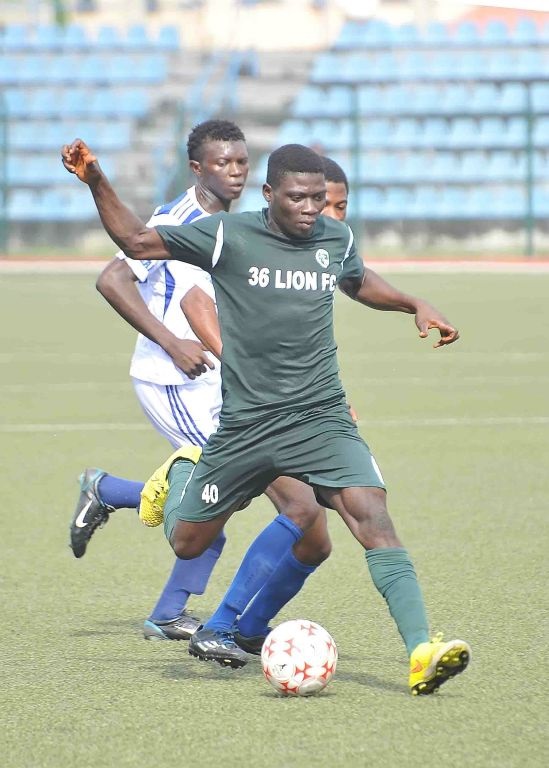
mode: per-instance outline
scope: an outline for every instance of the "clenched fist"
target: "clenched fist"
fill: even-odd
[[[92,180],[100,175],[100,171],[96,156],[90,150],[86,143],[80,139],[75,139],[72,144],[63,146],[61,152],[61,156],[63,164],[67,171],[76,175],[84,183],[89,184]]]

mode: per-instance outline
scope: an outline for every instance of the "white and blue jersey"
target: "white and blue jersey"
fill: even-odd
[[[130,369],[137,395],[146,414],[157,430],[175,447],[187,444],[202,446],[217,427],[218,414],[221,406],[221,382],[219,361],[211,355],[216,367],[193,380],[186,376],[159,345],[139,333],[131,362]],[[181,300],[194,285],[198,286],[215,301],[215,295],[210,275],[199,268],[176,261],[137,261],[129,259],[121,252],[116,255],[125,261],[136,276],[140,292],[150,312],[179,338],[197,340],[180,307]],[[146,225],[151,227],[163,224],[175,226],[186,224],[210,215],[198,203],[193,186],[172,202],[159,206]]]

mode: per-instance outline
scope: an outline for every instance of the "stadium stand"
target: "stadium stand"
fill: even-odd
[[[547,198],[549,150],[549,74],[548,25],[540,26],[526,17],[512,26],[494,18],[483,26],[468,20],[451,26],[435,23],[422,28],[411,25],[393,26],[381,20],[347,21],[331,49],[320,53],[313,64],[308,81],[297,96],[287,118],[280,126],[277,143],[299,141],[321,149],[342,163],[359,193],[351,197],[351,215],[370,221],[405,220],[516,220],[526,216],[527,152],[531,152],[536,217],[543,217]],[[242,207],[255,207],[262,201],[258,189],[248,188]],[[263,176],[266,160],[264,156],[253,178],[258,182]]]
[[[48,211],[61,221],[92,220],[95,213],[84,193],[62,171],[55,154],[66,137],[86,136],[123,193],[145,212],[167,193],[167,183],[145,178],[168,141],[184,134],[190,123],[218,113],[246,121],[250,108],[264,111],[256,125],[260,134],[267,109],[276,128],[268,136],[239,209],[262,206],[261,190],[268,150],[279,144],[300,141],[332,155],[347,171],[353,187],[350,215],[371,222],[481,222],[514,221],[526,216],[528,199],[533,200],[535,217],[547,216],[549,187],[549,26],[524,17],[511,25],[502,21],[391,25],[383,20],[347,21],[329,49],[310,56],[297,93],[294,86],[288,109],[265,87],[250,86],[248,103],[239,102],[239,93],[262,72],[262,86],[268,82],[268,55],[251,50],[214,50],[181,56],[181,30],[173,25],[129,24],[125,27],[99,21],[95,27],[74,22],[64,27],[7,23],[0,31],[0,87],[8,117],[9,151],[6,167],[9,215],[13,221],[44,221]],[[293,77],[302,65],[287,52],[281,55]],[[535,185],[530,196],[525,191],[529,177]],[[29,145],[36,155],[32,164],[26,156]]]

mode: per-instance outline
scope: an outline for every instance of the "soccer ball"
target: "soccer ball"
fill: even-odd
[[[328,632],[320,625],[308,620],[303,619],[284,622],[271,631],[266,638],[262,648],[261,657],[264,675],[270,684],[281,694],[293,696],[308,696],[318,693],[326,687],[335,673],[338,655],[336,644]]]

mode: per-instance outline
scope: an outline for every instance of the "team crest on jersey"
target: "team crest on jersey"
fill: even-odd
[[[315,258],[318,264],[323,268],[327,268],[329,265],[329,253],[324,249],[318,249],[315,255]]]

